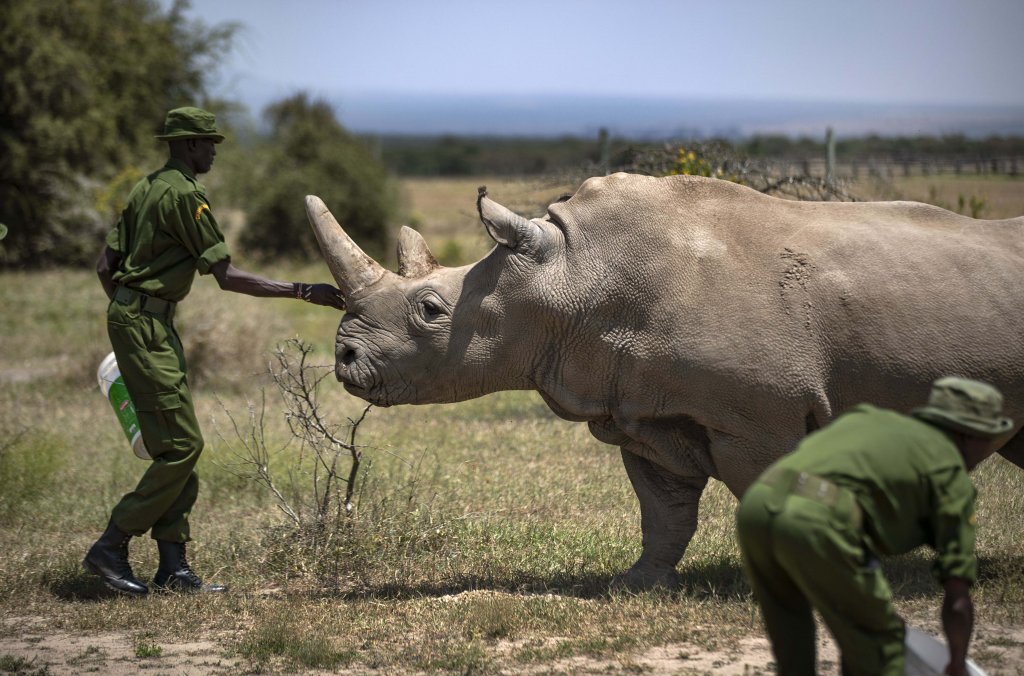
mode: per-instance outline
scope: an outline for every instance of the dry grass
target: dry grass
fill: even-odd
[[[396,672],[639,671],[668,668],[650,656],[668,654],[675,669],[716,670],[744,664],[738,648],[764,635],[740,569],[732,527],[733,497],[713,481],[701,503],[701,526],[680,568],[685,583],[679,591],[636,594],[609,591],[607,583],[639,554],[639,513],[616,450],[592,440],[584,426],[556,420],[534,393],[506,392],[455,405],[373,409],[359,432],[370,466],[350,536],[326,575],[290,546],[283,519],[266,491],[229,471],[240,448],[228,427],[224,408],[242,418],[268,381],[260,373],[275,342],[296,334],[317,345],[320,362],[329,364],[337,314],[290,301],[262,301],[231,296],[202,279],[182,309],[180,328],[196,362],[207,365],[195,399],[209,445],[200,464],[201,494],[194,516],[193,563],[204,576],[231,584],[233,592],[220,598],[155,597],[142,602],[112,598],[91,578],[82,575],[78,563],[120,495],[132,486],[145,465],[133,457],[95,383],[94,370],[106,350],[102,295],[90,272],[63,271],[32,274],[4,273],[0,282],[1,375],[10,375],[0,392],[0,659],[48,673],[152,667],[174,670],[184,645],[208,645],[206,659],[187,662],[190,673],[262,673],[361,670]],[[977,590],[979,636],[975,650],[993,674],[1022,665],[1021,637],[1011,631],[1024,622],[1024,558],[1019,540],[1024,528],[1024,474],[999,459],[979,469],[981,581]],[[472,212],[477,180],[409,182],[408,189],[429,241],[480,237]],[[937,631],[938,590],[928,572],[928,555],[918,554],[888,563],[900,610],[914,623]],[[307,480],[301,448],[290,446],[281,408],[269,388],[267,430],[275,471],[292,473],[297,487]],[[535,216],[563,187],[491,183],[494,198]],[[358,415],[364,405],[328,381],[324,408],[338,420]],[[155,546],[141,538],[131,548],[137,574],[149,578],[157,566]],[[322,279],[326,271],[319,267],[263,270],[281,278]],[[53,636],[80,637],[65,654],[40,649]],[[122,636],[128,648],[100,662],[110,647],[97,637]],[[747,663],[756,673],[767,673],[762,644],[761,663]],[[698,653],[720,655],[708,663],[690,658]]]
[[[872,199],[901,199],[925,202],[970,215],[970,203],[972,197],[984,203],[977,217],[985,219],[1000,219],[1024,216],[1024,180],[1001,176],[958,176],[948,175],[900,177],[886,185],[865,179],[854,184],[853,193]],[[962,200],[964,207],[959,208]]]

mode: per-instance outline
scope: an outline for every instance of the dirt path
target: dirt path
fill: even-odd
[[[141,641],[126,633],[108,632],[86,635],[75,635],[45,630],[44,618],[8,618],[3,621],[6,631],[15,635],[0,638],[0,659],[19,660],[20,673],[56,676],[73,675],[90,672],[114,676],[126,676],[144,671],[153,676],[217,676],[244,672],[242,660],[226,655],[224,647],[228,636],[192,642]],[[725,676],[771,674],[775,671],[769,643],[765,637],[748,637],[723,650],[711,651],[689,644],[674,644],[610,658],[574,657],[547,664],[499,667],[504,674],[568,673],[577,674],[638,673],[657,674],[711,674]],[[972,655],[989,676],[1008,676],[1024,673],[1024,628],[980,627],[972,646]],[[822,632],[819,638],[819,675],[826,676],[839,675],[838,654],[834,642]],[[331,673],[370,673],[365,668]]]
[[[238,660],[223,656],[223,648],[213,641],[202,641],[178,643],[161,641],[152,643],[138,642],[126,634],[109,632],[86,635],[72,635],[58,632],[45,634],[29,632],[19,636],[0,639],[0,657],[9,657],[21,660],[19,673],[31,674],[36,672],[50,676],[76,675],[88,672],[113,676],[131,676],[143,670],[152,676],[207,676],[240,673]]]

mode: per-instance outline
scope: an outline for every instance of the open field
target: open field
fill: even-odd
[[[533,393],[508,392],[454,405],[372,409],[357,431],[368,466],[353,518],[339,517],[331,546],[313,551],[282,513],[270,492],[246,476],[245,450],[231,423],[232,416],[246,434],[250,407],[260,410],[261,393],[266,393],[265,430],[272,471],[290,504],[309,504],[310,453],[290,440],[282,404],[264,371],[274,345],[297,334],[316,347],[315,362],[329,365],[337,315],[333,311],[284,300],[263,301],[222,293],[211,279],[201,278],[176,320],[196,373],[196,401],[208,442],[200,464],[201,490],[193,521],[192,564],[206,578],[230,584],[232,591],[223,597],[157,596],[140,602],[112,597],[79,567],[80,558],[102,529],[113,503],[134,484],[145,464],[134,458],[96,384],[95,369],[107,351],[101,290],[91,271],[0,273],[0,614],[0,673],[193,674],[379,672],[588,673],[774,673],[760,620],[739,566],[732,519],[735,499],[713,481],[701,503],[701,526],[681,565],[682,589],[635,594],[609,590],[610,581],[640,554],[639,512],[617,450],[591,438],[585,426],[557,420]],[[977,627],[972,656],[993,675],[1024,672],[1024,474],[997,457],[977,470],[981,580],[976,590]],[[471,261],[489,247],[475,216],[476,186],[486,182],[494,198],[532,217],[571,185],[474,179],[406,181],[411,218],[433,248]],[[939,591],[930,575],[927,551],[886,563],[900,610],[911,623],[938,634]],[[936,177],[935,196],[955,208],[960,193],[986,200],[988,218],[1024,215],[1024,181],[973,178],[970,184]],[[339,422],[359,416],[364,406],[328,378],[322,392],[322,409]],[[156,567],[156,547],[147,539],[135,539],[131,559],[139,577],[150,578]],[[326,268],[315,263],[260,270],[283,279],[327,280]],[[928,198],[930,187],[916,178],[894,187],[905,197]],[[822,632],[821,673],[837,673],[835,653]]]

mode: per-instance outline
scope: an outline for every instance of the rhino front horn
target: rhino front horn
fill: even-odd
[[[307,216],[310,222],[328,266],[338,286],[345,297],[379,281],[387,271],[372,258],[363,252],[344,231],[319,197],[309,194],[305,199]]]

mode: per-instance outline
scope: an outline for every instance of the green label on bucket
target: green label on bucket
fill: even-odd
[[[110,386],[108,396],[127,439],[131,443],[139,431],[138,418],[122,377],[119,376]]]

